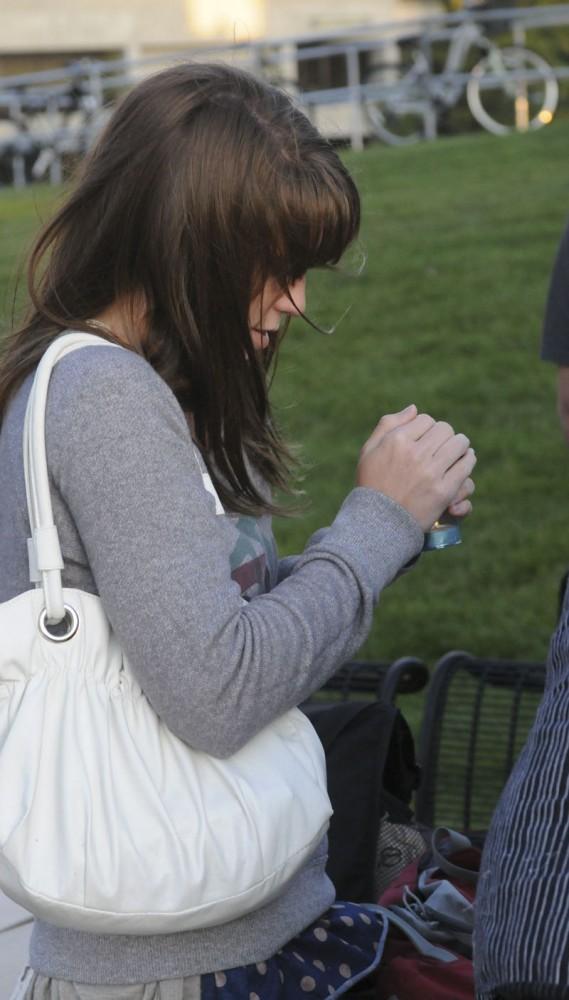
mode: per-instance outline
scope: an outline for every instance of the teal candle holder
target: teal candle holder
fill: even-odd
[[[455,523],[451,521],[436,520],[429,532],[425,533],[424,540],[423,551],[433,551],[460,544],[462,540],[459,526]]]

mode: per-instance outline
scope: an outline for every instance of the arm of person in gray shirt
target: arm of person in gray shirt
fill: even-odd
[[[300,557],[298,554],[280,557],[278,563],[278,573],[277,582],[280,583],[289,576],[293,572]],[[420,557],[421,553],[419,552],[407,563],[398,571],[394,579],[398,578],[402,575],[413,569]],[[324,538],[327,528],[320,528],[310,538],[306,546],[305,552],[311,545],[320,541]]]
[[[543,360],[551,361],[561,366],[569,366],[569,224],[568,224],[559,243],[551,274],[544,317],[541,348],[541,356]]]
[[[216,514],[214,500],[204,488],[187,422],[171,390],[145,360],[131,352],[103,346],[76,351],[62,360],[55,369],[49,391],[46,424],[48,462],[53,480],[77,527],[102,604],[146,696],[172,732],[192,746],[222,758],[233,754],[277,716],[303,701],[358,649],[368,634],[380,592],[420,549],[424,538],[420,526],[404,508],[375,490],[357,487],[348,496],[331,526],[298,557],[290,574],[270,592],[245,603],[228,567],[232,540],[230,520]]]
[[[541,359],[554,362],[558,366],[557,381],[557,404],[559,419],[565,438],[569,443],[569,223],[559,244],[551,275],[544,318],[541,351]]]
[[[299,553],[279,558],[278,563],[278,570],[277,583],[281,582],[289,576],[293,572],[300,557]],[[319,528],[310,538],[305,547],[305,552],[311,545],[320,541],[324,538],[327,528]]]

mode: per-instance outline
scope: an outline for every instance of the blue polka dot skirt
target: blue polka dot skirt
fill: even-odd
[[[378,966],[382,956],[387,930],[387,926],[383,917],[362,905],[350,903],[337,903],[272,957],[263,962],[201,976],[201,1000],[310,1000],[329,1000],[343,995],[359,981],[367,976]]]

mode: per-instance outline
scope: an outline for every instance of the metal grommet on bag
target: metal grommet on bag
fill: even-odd
[[[77,613],[71,606],[64,604],[65,615],[63,619],[55,625],[47,625],[47,608],[43,609],[40,616],[38,625],[41,633],[44,637],[54,642],[64,642],[69,640],[76,634],[79,624],[79,619]],[[51,630],[60,628],[66,626],[65,631],[60,634]]]

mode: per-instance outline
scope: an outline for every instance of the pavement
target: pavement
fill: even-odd
[[[31,933],[31,923],[21,924],[20,922],[30,918],[30,914],[0,892],[0,1000],[9,1000],[11,994],[22,970],[27,963],[29,938]]]

